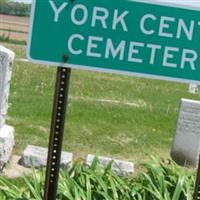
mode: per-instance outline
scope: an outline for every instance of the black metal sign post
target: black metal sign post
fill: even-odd
[[[200,200],[200,155],[199,158],[198,168],[196,180],[195,189],[194,196],[193,200]]]
[[[55,91],[53,110],[52,117],[50,136],[48,154],[47,167],[46,172],[45,189],[44,200],[55,200],[57,191],[59,172],[60,164],[62,147],[64,128],[65,120],[65,116],[67,105],[68,95],[69,85],[70,79],[71,69],[60,67],[58,67],[57,72],[57,77]]]

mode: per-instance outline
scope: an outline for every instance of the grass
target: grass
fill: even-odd
[[[101,155],[110,156],[134,161],[139,164],[141,160],[149,159],[149,154],[157,155],[163,157],[169,156],[173,136],[175,132],[179,103],[181,98],[199,99],[200,94],[193,95],[188,93],[188,84],[184,84],[171,82],[138,78],[122,75],[92,72],[77,70],[73,69],[70,84],[70,93],[64,140],[63,149],[74,152],[76,157],[82,157],[89,153],[94,153],[98,151]],[[16,55],[13,71],[13,75],[11,83],[11,91],[9,100],[10,104],[7,123],[14,126],[16,131],[16,146],[14,152],[16,154],[21,154],[27,144],[43,146],[47,146],[48,140],[55,80],[56,68],[18,61],[17,58],[25,58],[25,46],[9,44],[2,44],[14,51]],[[109,102],[104,100],[112,100],[117,102]]]

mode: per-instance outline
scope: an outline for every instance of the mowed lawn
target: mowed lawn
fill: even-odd
[[[68,111],[66,120],[66,124],[63,147],[65,151],[74,152],[76,158],[82,158],[89,153],[111,156],[115,158],[121,158],[139,163],[149,158],[149,155],[154,155],[162,157],[169,157],[173,136],[175,132],[180,98],[200,99],[200,94],[193,95],[188,93],[188,84],[146,79],[129,76],[76,70],[72,70]],[[56,68],[17,61],[17,59],[25,57],[25,46],[20,46],[9,44],[2,44],[16,52],[16,59],[14,65],[9,102],[10,106],[9,110],[7,123],[15,127],[16,132],[15,136],[16,142],[14,153],[20,155],[28,144],[36,145],[45,147],[48,145],[49,131],[50,124],[56,72]]]

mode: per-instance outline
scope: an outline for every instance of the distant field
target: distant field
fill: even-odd
[[[8,38],[9,40],[26,41],[27,41],[28,36],[28,32],[29,24],[28,26],[29,20],[29,18],[27,17],[19,17],[15,16],[3,15],[0,14],[0,36],[4,38]]]

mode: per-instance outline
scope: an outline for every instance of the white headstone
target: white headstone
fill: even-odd
[[[0,45],[0,127],[2,127],[5,123],[5,118],[7,113],[8,105],[8,97],[9,93],[11,76],[12,72],[12,65],[14,58],[14,52]]]
[[[5,121],[8,108],[8,100],[10,85],[11,76],[12,72],[12,65],[14,58],[14,52],[0,45],[0,172],[2,169],[8,161],[11,155],[12,150],[14,145],[14,128],[5,124]]]
[[[9,160],[11,155],[14,144],[14,128],[10,126],[6,125],[5,125],[1,128],[0,129],[0,171],[4,170],[3,169],[3,168]]]
[[[196,84],[189,84],[189,87],[188,92],[192,94],[196,94],[198,91],[198,85]]]
[[[109,158],[108,157],[98,156],[99,166],[103,168],[105,168],[110,162],[114,162],[112,164],[112,172],[113,170],[116,174],[121,175],[129,175],[133,173],[134,171],[134,164],[132,162],[121,160]],[[85,163],[89,166],[91,166],[95,158],[95,156],[90,154],[89,154],[86,159]]]
[[[172,158],[179,164],[185,166],[192,166],[196,167],[198,163],[198,161],[200,150],[200,101],[191,100],[187,99],[181,99],[179,114],[177,123],[176,134],[175,134],[172,148],[171,153]]]
[[[24,167],[32,167],[32,165],[36,168],[38,168],[46,166],[47,162],[47,159],[48,149],[46,148],[30,145],[28,145],[24,151],[23,154],[22,158],[21,163]],[[72,163],[73,158],[73,154],[68,152],[62,152],[61,157],[61,166],[64,168],[70,168]]]

